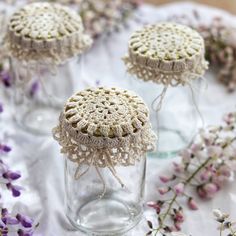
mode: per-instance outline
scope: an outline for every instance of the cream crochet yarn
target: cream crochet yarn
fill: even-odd
[[[203,75],[207,67],[207,63],[204,57],[205,51],[204,41],[200,34],[188,27],[173,23],[159,23],[155,25],[149,25],[140,30],[134,32],[129,41],[129,51],[128,55],[124,57],[124,61],[127,67],[127,71],[141,79],[167,85],[176,86],[180,84],[183,85],[190,81]]]
[[[89,36],[85,35],[81,19],[77,13],[64,6],[58,4],[42,3],[33,3],[23,7],[12,15],[9,22],[6,39],[6,43],[13,57],[23,61],[31,61],[55,64],[61,64],[66,60],[76,55],[81,53],[91,45],[91,40]]]
[[[95,89],[88,89],[77,93],[70,98],[66,103],[63,111],[60,116],[59,124],[53,131],[54,137],[62,147],[61,152],[67,155],[70,160],[78,164],[78,168],[75,177],[77,178],[86,173],[80,173],[80,165],[93,166],[97,168],[109,168],[115,177],[121,182],[115,173],[115,166],[125,166],[134,165],[136,161],[139,161],[147,151],[153,150],[156,137],[152,131],[149,121],[149,114],[148,109],[141,98],[129,91],[116,88],[107,88],[102,87]]]

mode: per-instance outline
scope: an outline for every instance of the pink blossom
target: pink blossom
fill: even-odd
[[[193,154],[195,154],[199,151],[201,150],[202,146],[201,144],[195,144],[195,143],[191,145],[191,150]]]
[[[159,177],[161,181],[161,182],[166,183],[167,183],[172,179],[169,177],[165,176],[161,176]]]
[[[231,166],[223,165],[216,171],[216,172],[212,177],[212,182],[216,184],[217,186],[221,186],[227,181],[231,178],[233,170]]]
[[[177,195],[180,195],[184,193],[184,191],[185,185],[182,183],[180,183],[174,186],[174,190]]]
[[[179,164],[175,162],[173,162],[174,170],[176,173],[182,173],[184,170],[184,166],[181,164]]]
[[[209,199],[213,198],[215,194],[219,191],[219,186],[217,184],[213,183],[209,183],[202,185],[197,188],[197,192],[200,197],[204,199]]]
[[[210,146],[207,148],[207,152],[210,157],[220,157],[222,155],[223,151],[222,147],[218,146]]]
[[[158,206],[160,205],[156,202],[152,201],[148,202],[147,201],[147,206],[154,208],[157,206]]]
[[[204,141],[204,142],[206,146],[211,146],[214,142],[216,137],[217,136],[211,133],[207,133],[203,130],[201,133],[201,136]]]
[[[161,187],[163,188],[159,188],[158,190],[161,195],[164,195],[170,191],[170,188],[168,187]]]
[[[175,229],[178,231],[182,230],[181,229],[181,227],[179,223],[177,222],[175,222],[174,225],[175,225]]]
[[[180,154],[184,163],[189,162],[190,162],[191,158],[191,152],[187,149],[184,150],[180,153],[182,154]]]
[[[231,174],[232,171],[229,166],[225,165],[222,165],[219,170],[219,174],[224,176],[228,178],[232,175]]]
[[[224,116],[223,120],[229,125],[233,123],[234,121],[234,114],[232,113],[228,113],[228,114]]]
[[[212,173],[210,171],[206,170],[204,170],[200,175],[200,179],[203,181],[209,180],[212,175]]]
[[[152,208],[156,210],[156,211],[158,215],[161,211],[161,204],[157,202],[149,202],[148,201],[147,206]]]
[[[193,199],[193,198],[190,197],[188,200],[188,207],[192,210],[198,210],[198,207],[196,203]]]
[[[182,211],[177,211],[173,217],[174,221],[180,223],[184,222],[184,217]]]
[[[197,188],[197,192],[200,198],[205,199],[207,198],[207,194],[205,190],[204,190],[202,186]]]

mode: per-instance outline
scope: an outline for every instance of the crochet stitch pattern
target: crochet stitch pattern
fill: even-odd
[[[78,168],[74,178],[79,178],[85,173],[80,173],[80,169],[81,165],[85,165],[89,167],[93,165],[97,168],[108,168],[118,180],[121,183],[116,175],[115,166],[126,166],[133,165],[143,157],[148,151],[152,151],[155,147],[155,141],[156,137],[152,130],[149,121],[149,114],[148,109],[141,98],[129,91],[116,88],[107,88],[102,87],[95,89],[88,89],[77,93],[68,99],[60,116],[59,121],[59,125],[53,130],[54,138],[58,141],[61,146],[61,152],[67,155],[70,160],[78,164]]]
[[[80,16],[75,12],[64,6],[58,4],[42,3],[33,3],[25,6],[13,14],[9,21],[6,39],[6,43],[12,56],[23,61],[33,61],[54,64],[61,64],[66,60],[76,55],[80,54],[84,51],[91,45],[92,41],[90,37],[84,34],[84,30]]]
[[[195,79],[202,76],[207,68],[207,63],[204,57],[205,51],[204,41],[200,34],[188,27],[179,24],[163,22],[153,25],[149,25],[133,33],[129,41],[129,51],[127,56],[123,59],[127,67],[127,71],[132,74],[145,81],[152,81],[156,83],[160,83],[166,85],[176,86],[180,84],[184,85],[193,79]]]

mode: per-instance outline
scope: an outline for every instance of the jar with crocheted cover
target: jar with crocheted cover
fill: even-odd
[[[153,153],[153,155],[161,157],[173,156],[189,144],[196,131],[202,117],[198,107],[198,99],[201,88],[201,80],[208,65],[204,57],[205,51],[204,41],[200,34],[186,26],[178,24],[165,22],[161,22],[154,25],[148,25],[141,29],[134,32],[131,36],[128,43],[128,53],[123,59],[127,73],[125,73],[130,86],[136,92],[143,97],[146,103],[148,104],[151,111],[151,120],[154,128],[159,135],[158,142],[158,153]]]
[[[73,76],[77,74],[78,62],[77,57],[81,55],[91,44],[91,38],[85,34],[81,18],[77,13],[67,7],[55,3],[39,2],[29,4],[17,10],[9,19],[5,41],[5,45],[9,52],[11,57],[13,84],[13,89],[12,93],[15,109],[15,120],[24,128],[32,132],[42,134],[50,134],[52,128],[55,123],[60,110],[64,102],[74,91]]]
[[[132,92],[116,88],[108,88],[100,87],[96,89],[88,89],[77,93],[68,99],[60,116],[58,125],[53,131],[54,138],[57,140],[61,147],[61,151],[65,156],[65,164],[66,200],[67,198],[66,211],[67,216],[75,227],[83,231],[89,235],[119,235],[131,229],[141,219],[144,189],[146,158],[146,153],[153,150],[156,138],[151,128],[149,121],[149,111],[142,99]]]

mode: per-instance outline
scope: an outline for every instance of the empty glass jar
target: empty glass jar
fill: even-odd
[[[54,130],[54,137],[62,147],[61,152],[65,154],[66,210],[66,215],[74,226],[88,235],[114,235],[121,234],[128,231],[138,223],[142,216],[145,184],[146,160],[146,153],[154,149],[155,138],[148,120],[148,109],[141,99],[136,95],[126,90],[122,90],[117,88],[105,88],[101,87],[96,89],[88,89],[77,93],[68,100],[60,116],[60,121],[58,126]]]
[[[198,106],[198,101],[200,90],[200,81],[198,78],[203,75],[207,67],[207,63],[204,58],[205,48],[203,38],[195,31],[185,26],[173,23],[164,23],[153,25],[149,25],[140,30],[134,32],[129,41],[129,48],[128,53],[124,58],[124,60],[128,74],[126,76],[130,87],[141,96],[148,105],[151,111],[151,121],[154,128],[158,135],[157,147],[157,152],[150,155],[161,157],[167,157],[174,156],[188,145],[197,131],[198,123],[201,116]]]
[[[18,10],[12,15],[9,21],[6,40],[6,44],[11,54],[11,65],[13,80],[13,85],[12,98],[14,109],[14,117],[18,124],[23,128],[34,133],[41,134],[51,134],[52,127],[55,126],[57,118],[65,100],[72,94],[74,89],[72,72],[74,73],[76,62],[76,56],[80,54],[91,45],[91,39],[83,33],[83,27],[81,19],[79,15],[68,8],[58,4],[42,3],[29,4]]]

